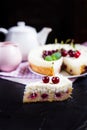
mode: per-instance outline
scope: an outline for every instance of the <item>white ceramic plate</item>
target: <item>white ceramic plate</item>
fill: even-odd
[[[72,78],[76,78],[80,77],[85,76],[87,75],[87,72],[80,75],[73,75],[73,76],[68,73],[64,71],[61,71],[60,74],[70,79]],[[38,73],[34,71],[29,67],[29,70],[33,73],[40,76],[45,76],[42,74]]]
[[[80,75],[71,75],[64,71],[63,71],[59,74],[61,74],[66,77],[69,78],[74,78],[81,77],[87,75],[87,72]]]

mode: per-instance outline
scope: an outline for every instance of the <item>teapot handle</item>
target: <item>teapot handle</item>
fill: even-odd
[[[6,35],[8,32],[8,30],[4,28],[0,28],[0,32]]]

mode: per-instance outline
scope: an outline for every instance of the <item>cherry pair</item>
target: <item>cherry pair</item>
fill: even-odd
[[[52,82],[52,83],[56,84],[59,83],[60,79],[60,78],[56,76],[51,78]],[[42,79],[43,82],[45,83],[49,83],[50,79],[49,76],[44,76]]]

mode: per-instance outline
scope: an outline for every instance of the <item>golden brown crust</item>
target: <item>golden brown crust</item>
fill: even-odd
[[[32,70],[38,73],[45,75],[49,75],[50,76],[54,75],[54,71],[53,67],[47,67],[37,66],[31,63],[29,65]]]
[[[84,65],[80,67],[82,68],[80,70],[82,75],[83,72],[84,74],[86,70],[85,69],[86,65]]]

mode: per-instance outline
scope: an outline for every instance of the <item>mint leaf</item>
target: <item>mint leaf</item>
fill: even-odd
[[[51,56],[50,57],[49,55],[45,57],[45,60],[48,61],[52,61],[53,60]]]

